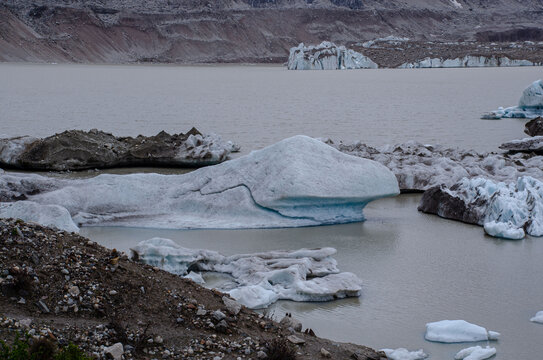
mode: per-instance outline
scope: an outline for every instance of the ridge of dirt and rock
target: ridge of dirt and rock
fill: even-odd
[[[384,354],[363,346],[340,343],[316,337],[311,329],[301,333],[302,326],[288,318],[278,323],[263,315],[246,309],[221,292],[204,288],[189,280],[139,262],[118,251],[107,249],[75,233],[64,232],[12,219],[0,219],[0,339],[12,340],[17,332],[28,333],[32,339],[47,338],[61,345],[74,343],[93,358],[136,359],[162,358],[167,359],[250,359],[271,357],[276,341],[295,350],[297,359],[314,359],[331,357],[337,359],[387,359]]]

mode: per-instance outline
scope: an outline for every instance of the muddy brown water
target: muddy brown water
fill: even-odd
[[[250,66],[219,66],[215,67],[40,65],[0,64],[0,133],[44,136],[70,128],[99,128],[120,135],[154,134],[162,130],[173,132],[186,131],[194,126],[205,132],[214,131],[241,144],[245,153],[299,133],[348,140],[360,139],[373,145],[415,140],[492,152],[503,141],[523,137],[523,120],[482,121],[477,118],[481,113],[505,105],[515,105],[524,87],[542,76],[541,68],[393,70],[363,71],[289,72],[280,67]],[[157,236],[169,238],[184,246],[217,250],[227,254],[307,247],[334,246],[338,251],[336,256],[340,270],[355,272],[364,282],[361,298],[322,303],[278,302],[269,309],[279,317],[285,312],[291,312],[320,336],[368,345],[376,348],[391,347],[423,348],[434,359],[452,359],[457,351],[472,344],[436,344],[423,340],[425,323],[444,319],[464,319],[502,333],[500,341],[490,343],[498,349],[497,359],[541,359],[543,326],[529,322],[530,317],[543,308],[543,238],[530,238],[520,241],[504,241],[485,236],[482,228],[450,221],[415,211],[421,195],[404,195],[374,202],[365,209],[366,221],[362,223],[309,228],[256,230],[168,230],[98,227],[83,228],[80,233],[106,246],[127,250],[140,241]],[[128,169],[121,172],[151,171],[147,169]],[[91,172],[67,176],[94,176]]]

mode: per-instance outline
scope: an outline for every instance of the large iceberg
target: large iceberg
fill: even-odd
[[[455,360],[484,360],[490,358],[496,354],[496,349],[488,346],[484,348],[480,346],[473,346],[475,347],[470,347],[462,350],[458,352],[455,356]]]
[[[364,221],[362,210],[367,203],[378,198],[396,195],[399,191],[395,176],[384,166],[376,162],[344,154],[317,140],[304,136],[295,136],[243,157],[181,175],[138,174],[122,175],[103,174],[92,178],[75,180],[57,179],[31,174],[20,174],[8,173],[0,174],[0,197],[3,201],[28,200],[43,206],[55,205],[65,208],[77,225],[110,225],[182,229],[187,228],[260,228],[309,226]]]
[[[303,249],[292,251],[273,251],[260,253],[225,256],[215,251],[192,249],[181,247],[169,239],[153,238],[140,243],[131,250],[138,254],[139,259],[149,264],[179,275],[185,275],[192,271],[210,271],[228,274],[232,276],[234,284],[220,289],[227,292],[235,299],[249,308],[263,308],[280,299],[299,301],[325,301],[352,296],[360,296],[361,280],[352,273],[339,273],[336,260],[330,257],[336,253],[334,248],[311,249]]]
[[[325,70],[358,69],[366,68],[367,69],[375,69],[379,66],[369,58],[351,49],[347,49],[343,46],[339,46],[327,41],[325,41],[320,44],[315,46],[306,46],[302,42],[296,47],[291,47],[287,66],[289,70]]]
[[[419,211],[436,214],[442,217],[480,225],[483,226],[488,235],[510,239],[523,239],[526,233],[533,236],[543,236],[543,182],[527,176],[518,178],[516,182],[507,183],[497,182],[483,178],[463,179],[458,183],[450,187],[440,186],[429,189],[424,193],[419,205]]]
[[[483,114],[482,118],[485,119],[518,118],[534,118],[543,115],[543,84],[542,80],[537,80],[524,90],[517,106],[505,108],[501,107],[497,110]]]
[[[401,191],[423,191],[435,186],[443,184],[450,187],[464,178],[483,177],[496,181],[511,182],[516,181],[518,177],[527,175],[543,181],[543,156],[534,156],[529,153],[506,154],[494,153],[480,153],[437,145],[429,145],[411,141],[406,143],[394,145],[386,145],[379,147],[371,147],[359,141],[352,143],[335,143],[329,139],[320,139],[328,144],[347,154],[369,159],[379,162],[389,168],[396,175]]]
[[[449,343],[474,342],[492,340],[497,340],[500,334],[493,331],[488,331],[483,327],[470,323],[464,320],[443,320],[437,322],[427,323],[426,328],[425,339],[429,341]]]
[[[543,155],[543,136],[537,136],[533,137],[516,140],[513,140],[500,145],[500,149],[502,149],[512,153],[521,152],[530,153],[534,153],[539,155]]]

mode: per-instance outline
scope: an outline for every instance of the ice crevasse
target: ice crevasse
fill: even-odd
[[[60,229],[75,231],[74,226],[105,225],[182,229],[193,228],[261,228],[309,226],[364,221],[362,210],[368,202],[379,198],[397,195],[399,191],[397,180],[392,172],[379,163],[345,154],[313,138],[298,135],[236,159],[181,175],[140,174],[120,175],[101,175],[86,179],[59,179],[30,174],[0,173],[0,217],[16,217],[40,223],[41,218],[36,216],[41,205],[43,214],[50,212],[53,205],[56,212],[66,209],[61,221],[55,225]]]

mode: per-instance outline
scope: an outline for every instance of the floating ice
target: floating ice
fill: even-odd
[[[183,275],[190,271],[213,271],[231,275],[236,283],[236,288],[220,289],[229,292],[230,296],[249,308],[263,308],[280,299],[285,299],[297,301],[329,301],[334,299],[361,295],[361,280],[352,273],[340,273],[337,267],[337,261],[331,257],[337,252],[334,248],[311,249],[302,249],[294,251],[273,251],[260,253],[225,256],[215,251],[191,249],[181,247],[169,239],[154,238],[140,242],[133,250],[143,261],[153,266],[159,266],[165,270],[176,274]]]
[[[520,118],[534,118],[543,115],[543,84],[542,80],[537,80],[524,90],[517,106],[505,108],[501,107],[494,111],[482,115],[483,119]]]
[[[482,360],[490,358],[496,354],[496,348],[487,347],[483,348],[480,346],[473,346],[475,347],[470,347],[462,350],[458,352],[455,356],[455,360]]]
[[[183,277],[193,281],[198,284],[204,284],[205,282],[201,274],[192,271]]]
[[[442,217],[485,226],[485,230],[489,235],[512,239],[520,239],[525,232],[533,236],[543,236],[543,182],[528,176],[518,178],[517,182],[507,183],[497,183],[491,180],[479,177],[471,179],[464,178],[458,183],[448,188],[443,186],[430,189],[424,193],[419,206],[419,210],[429,213],[433,213]]]
[[[67,209],[75,222],[81,225],[108,225],[165,228],[260,228],[310,226],[360,221],[364,220],[362,210],[367,203],[378,198],[399,194],[396,178],[387,168],[376,162],[344,154],[317,140],[304,136],[295,136],[243,157],[181,175],[138,174],[122,175],[101,175],[88,179],[66,180],[23,174],[0,174],[0,199],[8,200],[27,199],[43,205],[57,205]]]
[[[531,322],[534,322],[543,324],[543,311],[538,311],[535,316],[530,319]]]
[[[13,203],[0,203],[0,218],[11,218],[20,219],[26,222],[34,222],[45,226],[52,227],[71,232],[78,232],[79,229],[72,219],[68,211],[63,207],[56,205],[44,205],[29,201],[20,201]]]
[[[438,322],[426,323],[426,330],[425,339],[429,341],[448,343],[472,342],[492,340],[497,340],[500,334],[492,331],[488,331],[482,327],[463,320],[443,320]]]
[[[410,351],[404,348],[399,348],[397,349],[382,349],[381,351],[385,352],[388,359],[393,360],[421,360],[425,359],[429,356],[421,349],[417,351]]]
[[[539,155],[543,155],[543,136],[536,136],[517,140],[513,140],[500,145],[500,149],[502,149],[511,152],[518,152],[535,153]]]
[[[497,181],[511,182],[522,176],[530,176],[543,181],[543,156],[535,156],[529,153],[504,154],[488,153],[480,153],[437,145],[427,145],[412,141],[406,143],[394,145],[387,145],[376,148],[368,146],[361,142],[349,143],[335,143],[329,139],[320,139],[328,144],[347,154],[369,159],[379,162],[387,167],[396,175],[401,190],[408,191],[422,191],[441,184],[451,186],[460,181],[465,177],[471,178],[480,176]]]
[[[347,69],[376,68],[379,66],[369,58],[358,52],[348,49],[343,46],[338,46],[333,43],[324,40],[321,44],[314,46],[305,46],[302,42],[296,47],[291,47],[288,63],[288,70],[330,70]]]
[[[361,45],[365,48],[379,48],[378,44],[383,43],[394,45],[399,45],[406,42],[410,40],[409,38],[405,37],[399,37],[391,35],[390,36],[379,38],[365,42]]]

